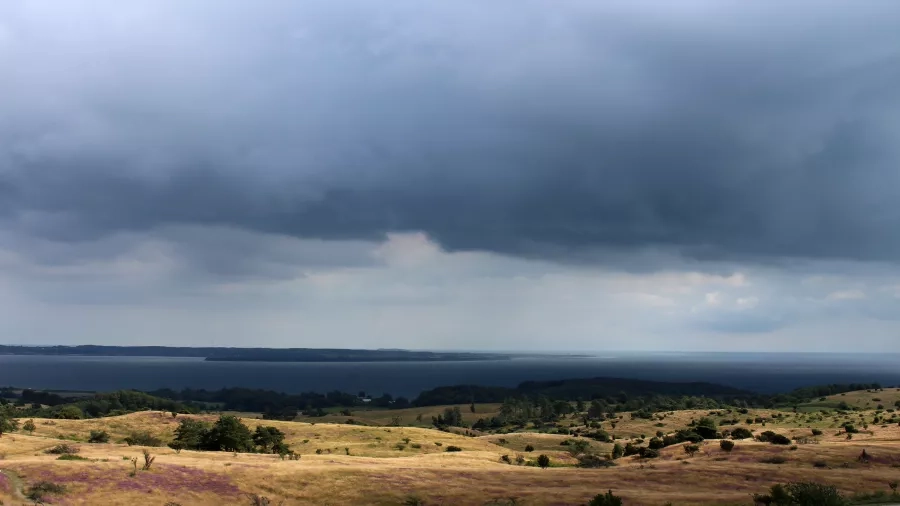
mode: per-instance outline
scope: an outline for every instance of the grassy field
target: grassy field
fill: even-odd
[[[392,425],[396,418],[402,425],[428,427],[432,427],[432,418],[442,413],[445,408],[454,406],[429,406],[394,410],[383,408],[372,408],[352,410],[349,416],[340,414],[340,410],[335,409],[323,417],[298,417],[295,421],[339,423],[344,422],[349,418],[368,425]],[[480,418],[489,418],[499,414],[500,404],[478,404],[474,413],[470,411],[470,404],[456,405],[460,409],[464,421],[470,425]]]
[[[821,428],[824,433],[792,448],[747,440],[737,441],[733,452],[723,452],[716,441],[704,441],[700,453],[690,458],[679,444],[662,450],[659,458],[641,462],[635,457],[620,458],[614,468],[580,469],[561,443],[573,436],[527,432],[471,437],[419,427],[389,427],[326,423],[319,417],[314,423],[243,420],[252,429],[259,423],[277,426],[302,458],[291,462],[272,455],[182,451],[178,454],[168,448],[147,448],[157,458],[150,470],[133,473],[132,457],[143,460],[141,447],[131,447],[119,442],[134,431],[147,431],[169,441],[178,422],[170,413],[146,412],[94,420],[35,420],[36,430],[30,435],[20,431],[0,437],[0,498],[5,506],[27,504],[20,492],[36,482],[49,481],[66,486],[66,493],[54,499],[54,505],[173,505],[251,504],[248,494],[259,494],[286,505],[403,504],[415,497],[430,505],[478,505],[514,498],[524,505],[584,505],[596,494],[611,489],[629,505],[753,504],[749,496],[781,481],[808,480],[831,483],[848,493],[888,491],[887,483],[900,479],[900,424],[874,424],[875,411],[845,414],[751,410],[743,414],[694,410],[663,413],[653,420],[633,419],[627,414],[602,426],[624,443],[637,436],[674,431],[705,415],[719,420],[735,418],[755,432],[770,430],[793,436],[812,436],[811,428]],[[44,451],[64,441],[77,445],[84,460],[60,460]],[[352,416],[374,424],[389,421],[397,412],[372,411],[354,412]],[[547,469],[514,463],[519,454],[527,464],[541,454],[549,455],[554,465]],[[90,430],[106,430],[111,436],[110,444],[86,444]],[[850,440],[837,430],[849,418],[862,430]],[[439,412],[443,407],[402,410],[402,418]],[[613,444],[590,441],[595,452],[609,452]],[[853,392],[842,397],[867,402],[864,393]],[[856,461],[864,448],[870,457],[869,463]],[[745,418],[764,418],[766,422],[747,425]],[[445,452],[450,444],[464,449],[460,452]],[[513,464],[504,463],[501,456],[508,455]],[[562,425],[581,422],[565,419]],[[527,444],[536,448],[525,453]]]

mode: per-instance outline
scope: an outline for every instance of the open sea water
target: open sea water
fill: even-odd
[[[40,389],[104,391],[121,389],[198,388],[248,387],[295,393],[306,391],[326,392],[336,390],[354,393],[361,391],[376,395],[384,393],[412,398],[424,390],[439,386],[464,384],[514,386],[523,381],[597,377],[601,376],[666,381],[707,381],[767,393],[790,390],[797,387],[829,383],[878,382],[885,386],[900,385],[900,354],[747,353],[610,353],[602,356],[576,358],[550,357],[503,360],[450,362],[287,363],[251,362],[208,362],[197,358],[137,357],[30,356],[0,355],[0,385]]]

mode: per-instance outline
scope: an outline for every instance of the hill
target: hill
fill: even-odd
[[[794,412],[762,409],[661,411],[649,419],[622,414],[601,424],[615,436],[615,443],[643,446],[656,432],[671,433],[706,418],[722,430],[746,427],[758,436],[770,430],[795,439],[793,445],[777,445],[748,439],[736,440],[733,451],[722,450],[716,438],[703,441],[696,456],[687,455],[680,443],[660,449],[658,458],[642,459],[635,455],[616,459],[613,467],[580,468],[571,448],[576,441],[585,441],[588,451],[602,455],[612,451],[613,443],[567,434],[552,434],[529,429],[489,435],[413,427],[397,427],[243,419],[252,430],[258,425],[274,426],[285,433],[287,442],[300,456],[299,460],[284,460],[272,454],[184,451],[178,452],[166,447],[146,448],[156,459],[149,470],[134,472],[132,457],[143,463],[142,448],[121,442],[132,433],[145,431],[168,442],[182,418],[213,421],[217,415],[187,415],[150,411],[86,420],[34,419],[34,432],[11,432],[0,437],[0,499],[6,504],[22,504],[22,493],[43,481],[65,486],[64,495],[50,497],[56,504],[81,505],[143,504],[149,505],[251,504],[250,495],[263,496],[286,505],[371,504],[382,505],[417,504],[505,504],[548,505],[586,504],[593,496],[610,488],[629,505],[698,504],[752,504],[751,494],[765,492],[772,484],[806,479],[835,485],[846,494],[888,492],[887,484],[897,480],[900,463],[900,429],[894,412],[873,410],[851,411],[823,410]],[[45,451],[61,443],[76,445],[83,460],[61,460]],[[108,431],[110,443],[87,444],[91,431]],[[554,426],[583,430],[577,415],[559,420]],[[550,456],[551,467],[545,470],[533,465],[540,453]],[[849,423],[857,424],[851,440],[843,427]],[[497,407],[476,405],[476,411],[489,412]],[[843,397],[864,397],[865,391],[846,393]],[[462,449],[458,452],[446,452],[451,445]],[[368,411],[374,418],[385,412]],[[868,459],[858,460],[864,449]],[[352,415],[363,420],[363,411]]]

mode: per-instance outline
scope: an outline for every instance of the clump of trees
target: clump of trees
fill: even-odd
[[[175,439],[168,445],[177,451],[184,449],[194,450],[240,452],[257,452],[284,455],[291,453],[290,449],[284,441],[285,434],[276,427],[268,426],[258,426],[254,433],[237,417],[229,415],[223,415],[213,424],[205,421],[188,418],[181,419],[175,431]]]
[[[435,417],[432,417],[432,422],[435,427],[444,428],[452,426],[455,427],[464,427],[465,425],[463,421],[461,410],[457,405],[453,407],[449,407],[444,409],[443,413]]]

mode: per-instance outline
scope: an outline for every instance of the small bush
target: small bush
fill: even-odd
[[[783,445],[787,445],[791,444],[791,440],[787,437],[781,434],[776,433],[772,431],[766,431],[757,436],[757,439],[762,442],[768,442],[772,444]]]
[[[538,457],[537,462],[538,466],[542,468],[546,468],[550,466],[550,458],[546,455],[542,454]]]
[[[732,439],[746,439],[754,437],[752,433],[749,429],[742,427],[737,427],[731,431],[731,435]]]
[[[89,443],[108,443],[109,439],[109,434],[105,431],[92,430],[90,433],[90,436],[88,440]]]
[[[130,446],[143,446],[158,447],[163,446],[162,440],[152,435],[148,432],[133,432],[132,434],[124,439],[124,442]]]
[[[459,452],[463,449],[457,446],[449,445],[446,449],[445,451],[448,452]]]
[[[685,453],[689,455],[691,457],[700,450],[700,446],[696,444],[685,444],[683,447]]]
[[[774,456],[766,457],[760,460],[761,463],[774,464],[785,464],[788,460],[787,458],[779,455]]]
[[[828,466],[826,462],[824,461],[815,461],[813,464],[814,467],[819,468],[827,468]]]
[[[731,452],[736,444],[732,441],[724,439],[720,441],[720,447],[723,451],[727,452]]]
[[[76,454],[80,451],[78,447],[68,444],[59,444],[45,451],[45,453],[49,454],[60,455],[72,455]]]
[[[578,463],[578,467],[588,468],[614,467],[616,464],[612,461],[593,454],[585,454],[577,457]]]
[[[76,461],[85,461],[90,460],[86,458],[78,455],[70,454],[63,454],[58,457],[57,460]]]
[[[823,433],[823,431],[819,429],[812,429],[811,432],[813,436],[821,436]]]
[[[599,494],[594,497],[588,504],[588,506],[622,506],[623,502],[621,497],[615,496],[610,490],[605,494]]]
[[[526,445],[524,452],[531,452],[535,450],[534,446],[530,444]]]
[[[66,490],[64,486],[48,481],[42,481],[33,485],[27,489],[25,496],[36,503],[43,503],[47,495],[60,495],[64,494]]]
[[[844,431],[848,434],[854,434],[859,432],[859,431],[853,424],[847,423],[843,425],[843,427]]]

